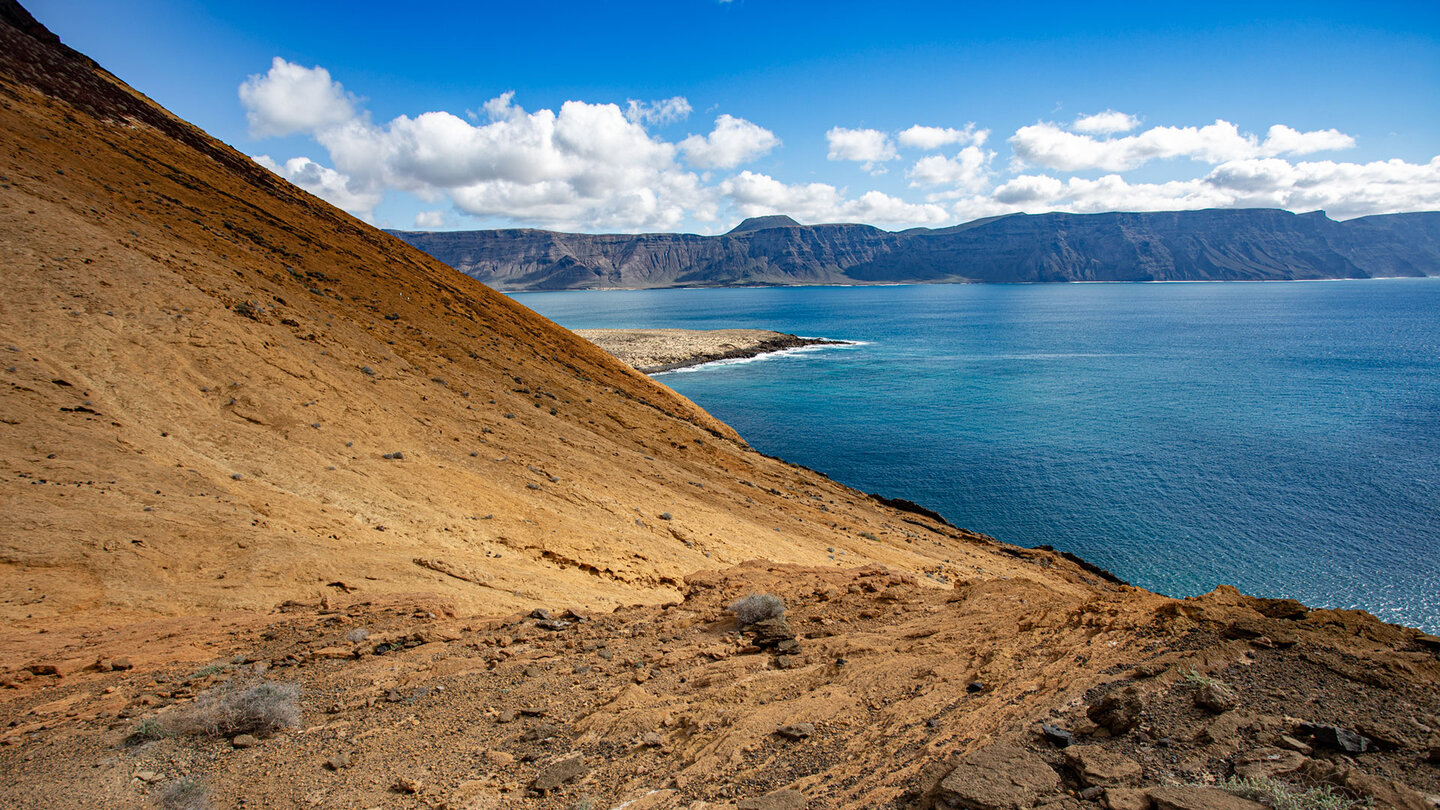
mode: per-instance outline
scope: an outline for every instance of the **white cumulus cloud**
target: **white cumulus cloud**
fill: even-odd
[[[1081,116],[1073,122],[1072,129],[1079,132],[1097,134],[1111,134],[1131,131],[1140,126],[1140,118],[1113,110],[1107,110],[1097,114]]]
[[[1014,157],[1021,162],[1066,171],[1097,169],[1118,172],[1131,170],[1157,159],[1187,158],[1213,164],[1233,160],[1349,148],[1355,145],[1353,138],[1334,129],[1309,132],[1300,132],[1281,125],[1272,126],[1264,142],[1252,134],[1242,133],[1234,123],[1219,120],[1202,127],[1155,127],[1131,136],[1103,139],[1071,132],[1049,122],[1022,127],[1009,140]]]
[[[911,187],[946,185],[963,192],[979,191],[989,183],[989,166],[996,153],[984,150],[977,146],[967,146],[952,158],[939,155],[932,155],[920,158],[907,173]]]
[[[322,67],[306,68],[276,56],[268,73],[251,75],[238,89],[239,97],[246,110],[251,134],[256,137],[266,137],[313,132],[344,123],[355,116],[355,99]]]
[[[294,157],[280,165],[266,154],[251,158],[261,165],[297,186],[322,199],[357,216],[369,219],[382,196],[379,191],[362,187],[357,188],[349,177],[335,170],[321,165],[306,157]]]
[[[1130,183],[1116,173],[1093,179],[1071,177],[1063,180],[1049,175],[1021,175],[997,187],[989,198],[1012,211],[1042,212],[1055,210],[1082,213],[1113,211],[1155,211],[1209,208],[1279,208],[1299,212],[1323,210],[1333,218],[1344,219],[1373,214],[1434,209],[1440,201],[1440,156],[1422,165],[1393,160],[1361,164],[1326,161],[1292,163],[1280,158],[1241,159],[1220,164],[1203,177],[1156,183]],[[975,199],[964,202],[974,208]]]
[[[883,163],[898,158],[895,146],[889,135],[883,131],[871,129],[851,129],[840,127],[834,127],[826,132],[826,137],[829,148],[827,159],[834,161],[852,161],[862,163],[862,168],[867,171],[874,171]]]
[[[722,114],[716,120],[714,129],[708,136],[692,135],[681,141],[678,146],[690,164],[702,168],[732,168],[768,153],[781,144],[779,139],[771,131],[744,119]]]
[[[414,227],[418,229],[427,230],[439,229],[444,226],[446,218],[444,210],[428,210],[417,213],[414,222]]]
[[[975,123],[971,122],[962,129],[915,125],[898,133],[897,140],[901,146],[925,150],[934,150],[950,144],[967,143],[976,146],[983,146],[991,132],[986,129],[976,129]]]
[[[668,99],[645,102],[633,99],[628,99],[624,117],[629,121],[643,125],[662,126],[683,120],[689,116],[692,111],[692,107],[686,98],[681,96],[675,96]]]
[[[826,183],[787,184],[764,174],[745,171],[722,182],[719,187],[720,193],[729,199],[741,215],[747,217],[774,214],[786,214],[809,223],[846,222],[906,227],[918,224],[936,224],[948,221],[950,215],[943,206],[932,204],[916,204],[873,190],[850,199],[841,189]]]

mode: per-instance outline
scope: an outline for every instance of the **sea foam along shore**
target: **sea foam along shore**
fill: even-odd
[[[682,369],[719,361],[751,358],[766,354],[814,346],[851,345],[848,341],[803,337],[771,330],[748,329],[697,330],[675,329],[588,329],[575,332],[643,373],[651,374]]]

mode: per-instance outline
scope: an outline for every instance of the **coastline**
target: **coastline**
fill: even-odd
[[[1420,276],[1375,276],[1358,278],[1229,279],[1070,280],[1058,281],[991,281],[956,279],[929,281],[839,282],[755,284],[586,287],[555,289],[539,289],[504,287],[491,287],[506,296],[586,292],[635,292],[673,290],[721,290],[811,288],[850,288],[966,285],[1005,286],[1123,285],[1172,284],[1273,284],[1334,282],[1415,281],[1440,280],[1440,275]]]
[[[654,374],[684,369],[720,361],[745,359],[807,347],[830,345],[851,345],[848,341],[803,337],[771,330],[749,329],[696,330],[682,329],[581,329],[574,332],[644,374]]]

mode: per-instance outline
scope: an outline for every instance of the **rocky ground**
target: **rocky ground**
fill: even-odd
[[[1116,586],[1086,598],[1032,582],[981,578],[938,590],[879,567],[837,570],[753,564],[689,577],[683,601],[590,614],[560,605],[502,618],[454,618],[436,598],[289,604],[272,615],[236,614],[156,627],[128,638],[72,639],[65,653],[6,674],[0,740],[0,804],[9,807],[107,807],[158,804],[177,785],[199,785],[219,807],[815,808],[855,807],[1089,810],[1255,807],[1217,786],[1316,796],[1322,788],[1335,801],[1431,810],[1440,798],[1440,641],[1351,611],[1307,611],[1293,602],[1250,599],[1228,589],[1179,603]],[[262,681],[299,685],[294,727],[196,726],[212,696]],[[726,606],[755,591],[777,594],[788,608],[783,618],[744,626]]]
[[[764,354],[815,345],[843,345],[842,341],[803,337],[769,330],[747,329],[698,330],[674,329],[588,329],[575,332],[642,373],[654,373],[699,365],[720,360],[749,358]]]

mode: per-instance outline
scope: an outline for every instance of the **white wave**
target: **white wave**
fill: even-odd
[[[653,372],[648,376],[655,377],[666,374],[689,373],[721,366],[729,366],[745,364],[779,358],[818,353],[826,350],[845,349],[871,345],[868,341],[842,341],[837,343],[803,346],[764,353],[751,357],[722,359],[665,371]]]

